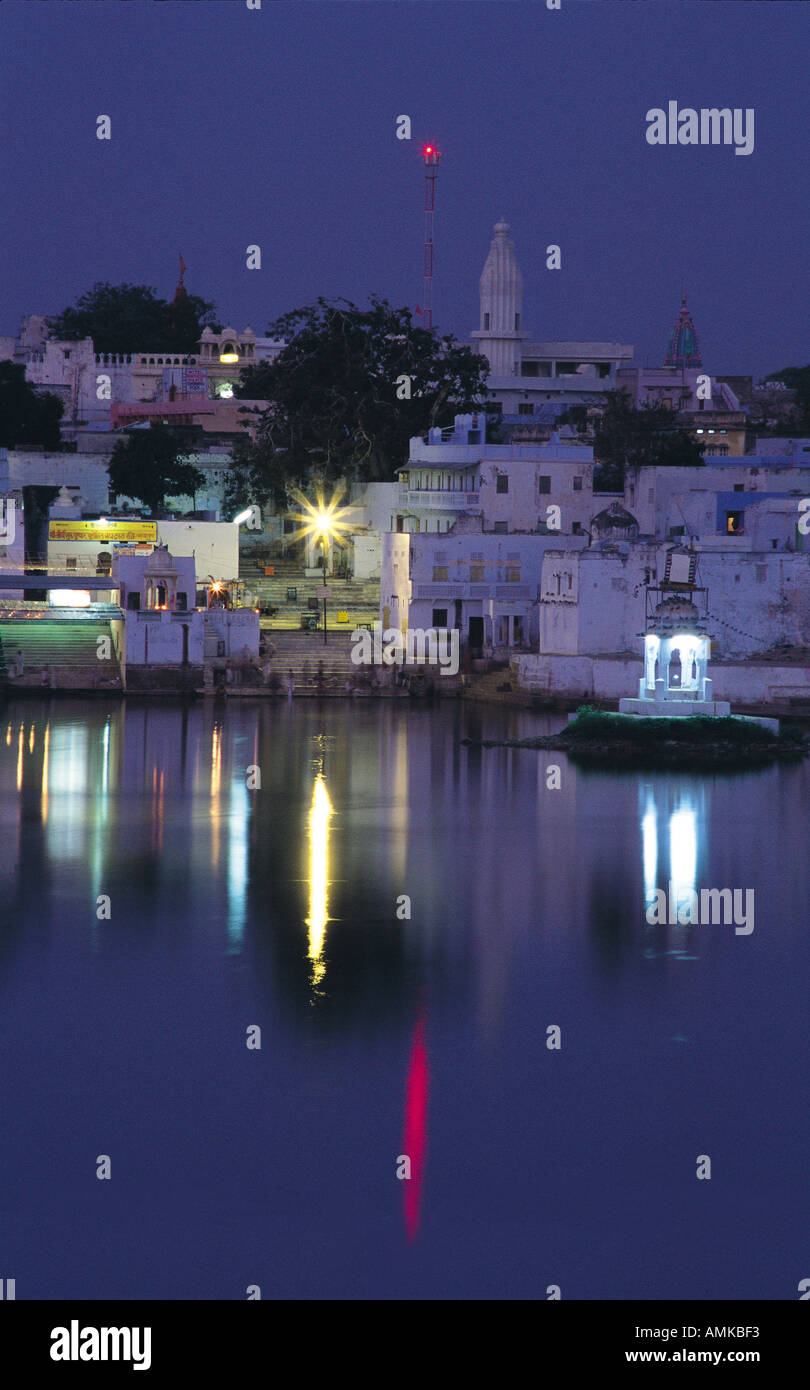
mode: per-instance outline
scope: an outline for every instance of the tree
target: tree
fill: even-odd
[[[555,431],[566,425],[583,435],[587,432],[589,419],[588,413],[589,407],[583,403],[567,407],[561,414],[557,416],[554,425]]]
[[[64,340],[92,338],[96,353],[130,354],[139,351],[171,352],[185,355],[196,350],[204,326],[218,327],[214,322],[215,305],[196,296],[185,295],[171,303],[159,297],[151,287],[125,283],[115,286],[107,282],[96,282],[91,290],[78,297],[76,303],[48,322],[52,338]]]
[[[779,380],[784,382],[786,388],[795,393],[795,423],[796,433],[800,430],[810,430],[810,365],[802,367],[789,367],[771,374],[765,378],[766,382]]]
[[[65,407],[58,396],[38,391],[26,381],[24,365],[0,360],[0,447],[11,448],[37,446],[43,449],[57,450],[61,448],[60,421]]]
[[[605,392],[605,409],[595,431],[594,454],[599,466],[595,472],[594,485],[603,491],[623,491],[625,467],[662,466],[702,466],[704,461],[700,448],[688,433],[677,425],[677,413],[668,407],[650,404],[637,411],[624,391]]]
[[[262,417],[254,443],[243,442],[233,454],[233,494],[259,501],[272,497],[282,501],[288,484],[302,484],[315,473],[325,484],[343,477],[360,480],[391,480],[396,467],[408,460],[409,440],[459,410],[483,409],[488,362],[448,336],[442,337],[414,325],[409,308],[395,309],[384,299],[371,296],[369,309],[362,309],[346,299],[323,299],[278,318],[268,329],[269,335],[286,339],[287,345],[275,360],[247,369],[236,391],[237,397],[272,402]]]
[[[128,436],[117,441],[108,466],[110,486],[114,493],[131,497],[140,501],[155,514],[162,510],[167,496],[193,495],[205,482],[205,475],[191,463],[180,439],[162,424],[153,424],[150,428],[133,430]]]

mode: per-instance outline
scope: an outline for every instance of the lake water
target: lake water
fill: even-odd
[[[798,1280],[810,1275],[807,1244],[808,765],[730,776],[582,773],[559,753],[461,747],[460,738],[549,732],[563,721],[476,705],[359,701],[195,705],[29,700],[4,704],[0,726],[0,1097],[0,1275],[16,1278],[17,1298],[245,1299],[250,1285],[268,1298],[543,1298],[554,1284],[565,1298],[795,1298]],[[644,890],[677,885],[755,889],[755,930],[740,935],[733,925],[648,926]]]

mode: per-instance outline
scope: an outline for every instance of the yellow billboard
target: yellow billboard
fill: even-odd
[[[49,525],[49,540],[67,542],[88,541],[97,543],[122,542],[156,543],[157,522],[138,522],[122,520],[68,520],[58,521],[50,520]]]

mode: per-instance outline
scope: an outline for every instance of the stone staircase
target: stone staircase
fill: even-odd
[[[262,637],[276,648],[275,652],[263,659],[270,659],[272,673],[280,678],[285,692],[288,671],[292,669],[295,679],[295,692],[299,693],[306,689],[315,690],[318,666],[321,661],[328,688],[344,695],[347,678],[357,679],[359,672],[370,669],[354,665],[350,656],[352,645],[348,634],[329,630],[324,645],[322,629],[319,633],[296,632],[274,629],[269,631],[263,630]]]
[[[299,562],[287,560],[273,561],[274,576],[265,576],[263,564],[253,559],[240,559],[240,578],[245,581],[247,594],[255,607],[273,606],[279,611],[271,618],[262,618],[262,628],[268,626],[274,631],[285,630],[300,631],[302,615],[315,615],[322,634],[323,600],[318,600],[317,610],[310,608],[308,600],[317,598],[317,591],[323,584],[322,575],[306,576]],[[328,576],[327,583],[332,595],[327,601],[327,627],[329,632],[349,633],[362,623],[371,623],[379,620],[380,604],[380,584],[378,579],[368,580],[344,579]],[[347,621],[338,622],[338,612],[347,612]],[[294,598],[288,597],[288,590],[296,590]]]
[[[122,690],[121,674],[109,621],[103,619],[37,618],[0,620],[0,682],[9,693],[17,689],[51,688],[62,689],[99,689]],[[18,650],[23,653],[23,676],[15,675]],[[98,638],[106,638],[110,646],[100,646]],[[111,651],[110,658],[101,658],[100,652]],[[43,671],[48,674],[47,684],[43,685]]]

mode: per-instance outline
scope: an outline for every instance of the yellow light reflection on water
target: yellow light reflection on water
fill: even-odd
[[[22,790],[23,776],[23,763],[24,741],[24,727],[21,723],[19,734],[18,745],[17,776],[17,788],[18,792]]]
[[[212,730],[210,792],[211,861],[213,868],[218,868],[220,856],[220,836],[221,830],[219,800],[221,787],[222,767],[222,728],[216,723]]]
[[[328,909],[329,865],[329,820],[333,811],[323,776],[320,772],[315,779],[309,817],[309,915],[305,922],[308,928],[308,957],[313,962],[312,983],[316,986],[323,978],[326,968],[322,958],[327,924],[329,920]]]
[[[210,796],[213,803],[217,800],[220,792],[222,761],[222,738],[221,729],[215,725],[212,731]]]

